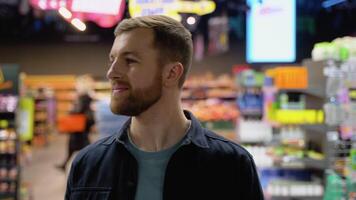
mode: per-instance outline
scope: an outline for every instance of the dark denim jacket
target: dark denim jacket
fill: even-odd
[[[163,200],[184,200],[188,199],[201,200],[224,200],[228,199],[241,200],[259,200],[263,199],[263,194],[252,156],[244,149],[239,145],[225,139],[208,130],[203,128],[195,117],[190,113],[185,111],[186,117],[192,121],[191,126],[184,141],[182,146],[173,154],[168,164],[165,175],[163,195]],[[67,190],[65,196],[65,200],[134,200],[136,188],[138,172],[137,160],[129,153],[124,143],[130,121],[130,119],[119,132],[118,134],[98,141],[82,150],[76,157],[72,165],[68,179]]]

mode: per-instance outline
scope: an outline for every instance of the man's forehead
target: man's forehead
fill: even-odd
[[[136,54],[140,54],[145,52],[149,49],[146,48],[154,48],[153,41],[154,43],[153,31],[150,32],[150,29],[143,29],[139,28],[141,29],[135,29],[130,31],[126,31],[116,36],[111,52],[113,54],[121,54],[129,52],[132,52]]]
[[[116,36],[115,41],[125,42],[136,42],[141,43],[143,42],[148,44],[153,43],[154,38],[154,34],[153,30],[146,28],[136,28],[129,31],[125,31]]]

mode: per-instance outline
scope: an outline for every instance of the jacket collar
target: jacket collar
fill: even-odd
[[[191,125],[183,142],[183,145],[186,145],[192,143],[197,146],[203,148],[209,148],[209,146],[206,138],[204,129],[199,122],[190,111],[184,110],[184,113],[187,119],[191,120]],[[117,134],[113,137],[112,138],[103,143],[106,144],[110,144],[116,140],[118,142],[124,145],[125,147],[125,141],[127,141],[127,137],[128,137],[127,133],[127,129],[128,129],[131,123],[131,118],[129,118],[124,124]]]

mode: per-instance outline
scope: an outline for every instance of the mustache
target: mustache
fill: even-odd
[[[112,80],[110,81],[111,85],[112,86],[119,85],[123,85],[129,87],[130,88],[131,87],[130,83],[125,81],[119,80]]]

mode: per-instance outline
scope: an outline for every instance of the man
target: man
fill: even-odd
[[[110,53],[110,66],[107,76],[112,85],[111,106],[112,113],[132,116],[117,135],[100,140],[81,151],[73,162],[68,181],[66,196],[67,200],[95,199],[106,200],[140,200],[231,199],[252,200],[263,199],[263,195],[252,157],[248,152],[238,145],[219,136],[212,132],[201,127],[200,123],[190,112],[182,110],[180,100],[181,89],[191,64],[192,56],[192,45],[191,34],[178,22],[168,17],[162,16],[148,16],[123,20],[115,30],[116,38]]]

